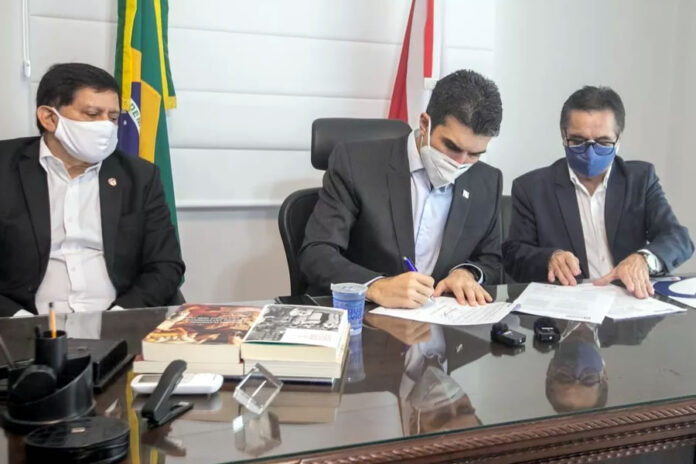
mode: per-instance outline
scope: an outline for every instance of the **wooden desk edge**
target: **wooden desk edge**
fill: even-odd
[[[428,437],[353,447],[332,451],[307,455],[303,457],[269,460],[274,463],[299,464],[329,463],[333,464],[402,462],[421,463],[450,462],[457,460],[469,463],[482,462],[500,464],[523,462],[546,463],[574,463],[598,462],[607,459],[668,449],[696,444],[696,398],[672,402],[663,402],[605,411],[599,411],[522,423],[467,430]]]

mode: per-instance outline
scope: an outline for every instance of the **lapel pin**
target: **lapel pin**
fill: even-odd
[[[117,181],[116,178],[112,177],[107,180],[107,181],[110,186],[115,187],[117,185]]]
[[[464,189],[462,192],[462,196],[466,199],[469,199],[469,195],[470,195],[468,191]]]

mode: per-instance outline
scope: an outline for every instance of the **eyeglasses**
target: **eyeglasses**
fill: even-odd
[[[587,148],[591,145],[597,155],[603,156],[610,155],[618,142],[618,139],[614,141],[610,141],[603,139],[598,141],[574,138],[567,138],[566,140],[567,146],[571,152],[578,154],[582,154],[586,152]]]
[[[557,382],[563,384],[567,384],[580,383],[581,385],[590,387],[601,382],[601,373],[591,369],[584,369],[578,376],[570,369],[559,367],[550,377]]]

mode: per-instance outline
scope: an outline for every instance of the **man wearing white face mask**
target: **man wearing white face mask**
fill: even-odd
[[[79,63],[54,65],[42,78],[37,91],[37,125],[42,136],[0,141],[0,312],[0,316],[11,316],[25,313],[46,314],[50,302],[58,312],[102,311],[114,307],[136,307],[159,306],[174,302],[184,269],[179,246],[164,195],[157,168],[146,161],[126,155],[117,150],[117,123],[120,112],[120,91],[113,77],[99,68]]]
[[[451,292],[461,304],[478,305],[492,300],[481,284],[498,284],[501,274],[501,250],[498,206],[502,185],[502,173],[498,170],[478,160],[492,138],[498,134],[502,117],[502,105],[498,89],[493,82],[472,71],[461,70],[442,78],[435,87],[426,111],[421,116],[419,129],[402,138],[366,141],[337,145],[331,156],[318,202],[307,224],[304,244],[300,253],[300,266],[309,284],[309,293],[326,294],[331,283],[356,282],[368,284],[367,298],[383,306],[409,308],[419,307],[432,297]],[[404,264],[406,256],[418,271],[414,271]]]

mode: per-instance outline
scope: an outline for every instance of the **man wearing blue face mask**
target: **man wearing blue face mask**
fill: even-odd
[[[503,247],[505,270],[517,281],[557,281],[564,285],[576,285],[578,277],[591,279],[599,286],[619,279],[637,298],[645,298],[654,293],[649,276],[672,271],[692,255],[693,246],[686,228],[680,225],[666,199],[652,164],[640,161],[625,161],[617,155],[625,120],[625,110],[619,95],[610,88],[586,86],[572,94],[565,103],[561,112],[560,127],[566,156],[548,167],[530,172],[515,180],[512,187],[513,208],[509,236]]]
[[[479,161],[492,137],[498,134],[502,117],[502,104],[497,87],[493,82],[472,71],[461,70],[444,77],[437,83],[425,112],[421,114],[419,128],[405,137],[340,144],[332,152],[319,199],[306,227],[305,240],[299,256],[300,266],[309,284],[310,293],[327,294],[331,283],[355,282],[368,284],[367,297],[384,307],[418,308],[431,297],[447,292],[453,294],[461,304],[477,305],[491,301],[491,296],[482,288],[481,283],[494,284],[499,281],[501,272],[500,231],[498,219],[498,206],[503,178],[499,170]],[[410,258],[405,266],[403,257]]]
[[[41,136],[0,141],[0,316],[47,313],[51,303],[56,312],[102,311],[111,308],[159,306],[174,303],[184,270],[179,245],[166,203],[157,167],[146,161],[126,155],[117,150],[117,123],[120,112],[120,90],[114,78],[102,69],[78,62],[51,66],[38,85],[36,117]]]

